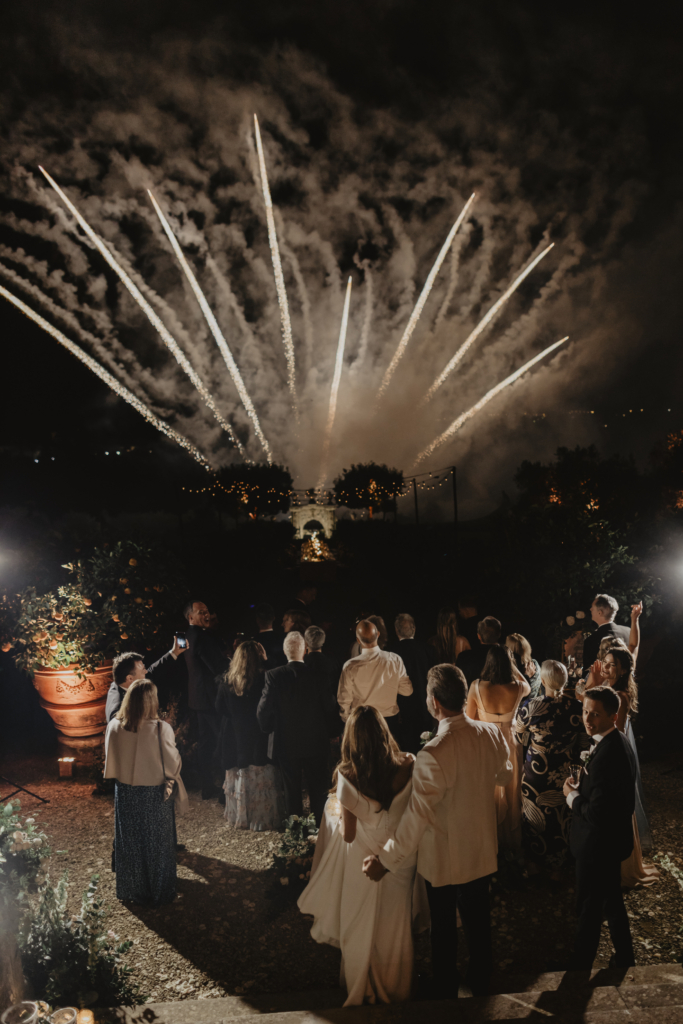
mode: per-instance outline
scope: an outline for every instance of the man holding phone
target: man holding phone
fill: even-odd
[[[107,723],[113,718],[120,708],[127,690],[134,680],[148,678],[158,686],[161,676],[169,663],[169,658],[176,662],[180,655],[184,653],[187,648],[187,639],[184,644],[180,642],[182,634],[175,634],[172,648],[148,669],[146,668],[143,655],[136,652],[124,652],[115,658],[113,664],[113,680],[107,695],[105,714]]]

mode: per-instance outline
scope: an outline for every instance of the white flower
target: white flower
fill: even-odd
[[[25,821],[26,826],[27,825],[32,824],[35,822],[35,819],[33,818],[27,818]]]
[[[587,760],[589,756],[589,751],[587,750],[583,750],[585,751],[581,751],[579,756],[582,761],[586,761]]]
[[[585,612],[583,611],[577,611],[576,614],[576,618],[579,619],[584,619],[585,617]]]
[[[574,616],[568,616],[567,615],[566,620],[567,625],[572,626],[574,625],[576,620],[575,620]]]
[[[425,731],[420,734],[420,739],[424,741],[428,741],[431,737],[431,733],[429,731]]]

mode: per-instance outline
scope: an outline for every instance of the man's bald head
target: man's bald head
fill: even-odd
[[[377,646],[379,631],[376,625],[372,622],[368,620],[362,620],[357,624],[356,631],[356,637],[361,646],[365,648],[371,648]]]

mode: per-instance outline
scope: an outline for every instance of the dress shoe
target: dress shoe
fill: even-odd
[[[186,850],[186,845],[182,843],[176,843],[175,848],[176,852],[185,852]]]
[[[635,962],[632,958],[628,963],[619,962],[616,954],[613,954],[609,962],[609,969],[629,969],[635,966]]]

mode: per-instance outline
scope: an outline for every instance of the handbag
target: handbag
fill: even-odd
[[[160,785],[161,794],[164,802],[172,798],[177,799],[179,788],[176,779],[166,778],[161,735],[161,722],[157,721],[157,734],[162,767],[162,771],[164,776],[164,780]]]

